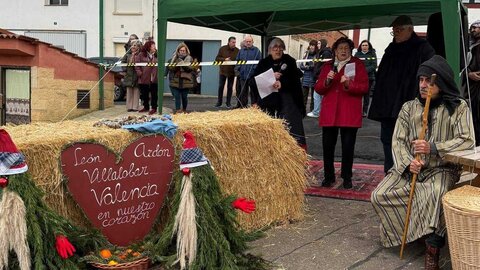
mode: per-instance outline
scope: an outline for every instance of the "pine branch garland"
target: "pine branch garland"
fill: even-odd
[[[31,251],[32,265],[32,269],[39,270],[45,270],[66,269],[73,270],[78,269],[83,264],[78,262],[78,258],[93,247],[103,245],[106,241],[104,237],[100,237],[98,234],[73,226],[69,221],[52,210],[43,202],[43,193],[33,182],[29,174],[25,173],[9,177],[8,189],[15,192],[21,197],[24,202],[26,210],[27,235],[28,243]],[[55,237],[59,234],[67,236],[75,246],[77,251],[75,256],[68,259],[62,259],[57,253],[55,247]]]
[[[236,221],[236,210],[231,207],[231,202],[235,199],[232,197],[223,198],[220,186],[214,172],[210,166],[207,165],[194,168],[191,168],[193,191],[196,202],[196,217],[198,238],[197,241],[197,254],[196,258],[188,268],[193,270],[198,269],[266,269],[270,265],[262,259],[245,253],[247,249],[246,239],[251,239],[250,235],[241,230]],[[175,194],[171,204],[172,215],[162,233],[150,236],[153,245],[151,254],[158,254],[152,258],[155,261],[161,261],[165,263],[167,267],[172,265],[175,260],[176,248],[175,249],[176,235],[172,238],[174,217],[178,210],[180,202],[181,187],[180,180],[183,176],[180,172],[174,175],[175,190]]]

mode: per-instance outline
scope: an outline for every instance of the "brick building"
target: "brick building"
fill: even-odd
[[[14,34],[0,28],[0,126],[7,123],[20,124],[42,121],[48,121],[53,122],[62,120],[65,116],[68,119],[99,109],[99,91],[97,85],[99,69],[97,65],[55,46],[30,37]],[[104,104],[106,108],[113,105],[114,76],[109,73],[104,79]]]
[[[326,39],[328,42],[328,47],[331,47],[336,40],[341,37],[348,37],[348,31],[329,31],[327,32],[319,32],[315,33],[301,34],[299,35],[300,37],[309,41],[311,40],[315,40]]]

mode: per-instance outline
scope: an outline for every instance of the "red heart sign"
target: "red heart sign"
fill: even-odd
[[[90,143],[74,143],[61,152],[61,164],[63,173],[68,179],[67,187],[70,193],[92,223],[97,228],[103,233],[112,244],[126,246],[135,241],[143,239],[149,232],[161,208],[170,183],[172,178],[174,155],[174,150],[172,142],[163,136],[148,136],[138,139],[127,146],[120,157],[102,145]]]

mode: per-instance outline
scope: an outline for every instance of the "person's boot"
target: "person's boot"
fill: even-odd
[[[152,109],[147,113],[150,115],[156,114],[157,113],[157,109],[154,108]]]
[[[325,179],[321,182],[321,186],[324,187],[331,187],[335,181],[335,179]]]
[[[351,178],[345,178],[343,182],[343,188],[346,189],[351,189],[353,187]]]
[[[425,270],[439,270],[439,262],[440,248],[437,248],[432,246],[426,243],[425,267]]]

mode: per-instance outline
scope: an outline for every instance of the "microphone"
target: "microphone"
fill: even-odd
[[[339,63],[338,61],[334,61],[333,68],[331,69],[335,72],[333,73],[337,73],[338,72],[337,68]],[[331,83],[332,79],[328,78],[326,80],[326,85],[329,85]]]
[[[279,71],[278,71],[282,76],[284,72],[287,68],[287,64],[285,63],[284,62],[281,66]],[[277,80],[277,81],[281,78],[279,78],[275,80]]]

